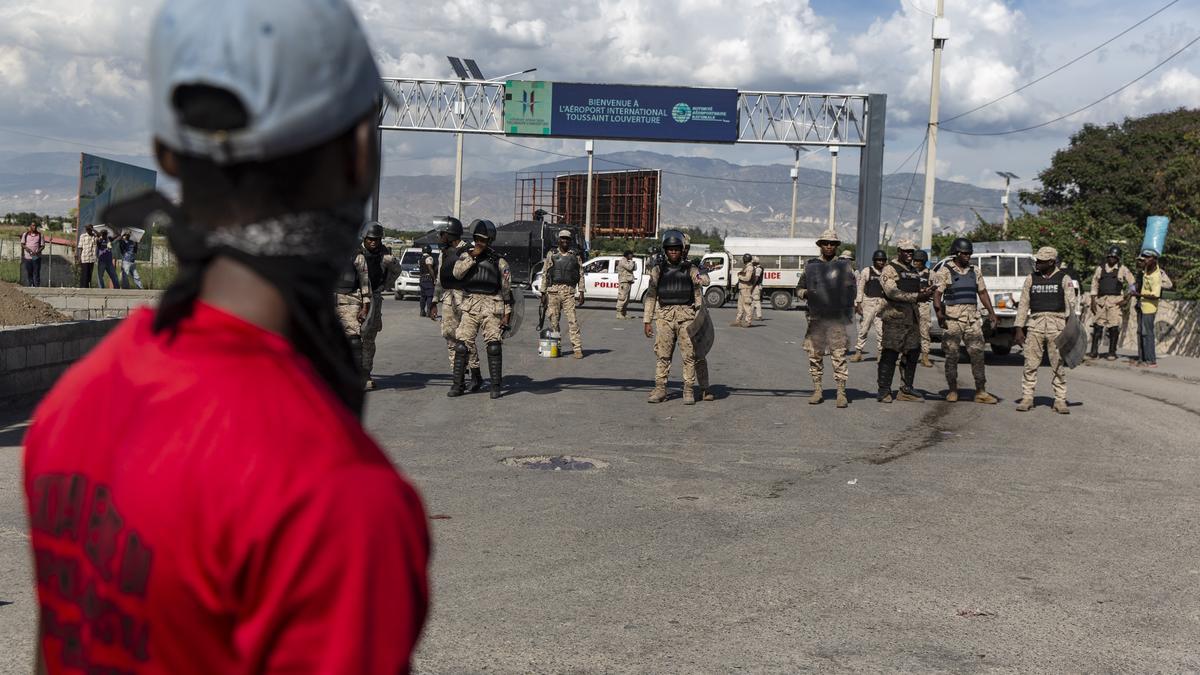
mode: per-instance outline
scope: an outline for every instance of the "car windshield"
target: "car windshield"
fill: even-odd
[[[403,255],[401,261],[401,265],[414,267],[418,266],[420,258],[420,251],[406,251]]]

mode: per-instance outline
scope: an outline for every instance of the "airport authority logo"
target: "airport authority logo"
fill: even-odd
[[[687,103],[679,102],[672,109],[672,118],[678,123],[682,124],[692,120],[692,108]]]
[[[536,103],[535,96],[535,92],[523,91],[522,94],[522,113],[526,115],[532,116],[536,114],[535,107]]]

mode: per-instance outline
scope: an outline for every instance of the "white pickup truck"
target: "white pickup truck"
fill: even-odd
[[[585,284],[585,300],[617,300],[619,285],[616,263],[624,256],[609,255],[595,256],[583,264],[583,269]],[[634,279],[630,292],[630,301],[641,303],[648,284],[648,277],[646,273],[646,256],[636,256],[632,259],[635,265]],[[532,285],[535,296],[540,297],[543,285],[543,273],[539,271],[535,276]]]

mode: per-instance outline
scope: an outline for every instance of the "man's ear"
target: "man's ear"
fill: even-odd
[[[156,159],[159,165],[165,173],[173,178],[179,178],[179,168],[177,155],[170,149],[160,141],[154,140],[154,150]]]

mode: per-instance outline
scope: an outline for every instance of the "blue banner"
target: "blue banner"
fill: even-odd
[[[734,143],[738,135],[737,90],[722,89],[545,82],[509,82],[506,93],[505,123],[508,134],[603,139]]]

